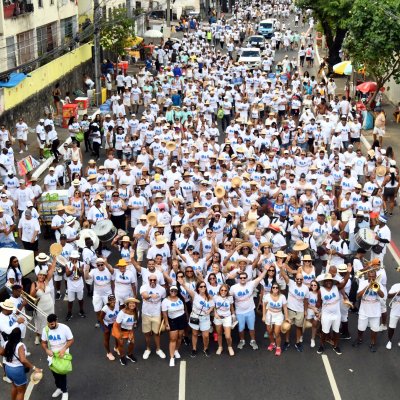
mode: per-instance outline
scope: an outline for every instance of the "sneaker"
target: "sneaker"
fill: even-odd
[[[282,352],[281,348],[280,347],[276,347],[275,356],[280,356]]]
[[[223,350],[223,347],[218,347],[217,351],[216,352],[217,355],[221,355]]]
[[[52,398],[54,398],[58,397],[63,394],[62,390],[58,388],[57,388],[53,394],[52,393]]]
[[[276,346],[275,343],[270,343],[270,344],[267,349],[269,351],[273,351],[274,350]]]
[[[298,352],[302,352],[304,351],[303,346],[301,342],[299,342],[295,344],[295,348]]]
[[[124,366],[127,364],[126,357],[121,357],[120,360],[120,364]]]
[[[267,339],[269,338],[269,336],[268,332],[265,332],[264,334],[264,338]]]
[[[214,342],[218,342],[218,336],[217,332],[214,332],[213,335]]]
[[[245,345],[245,340],[240,340],[238,345],[237,348],[241,350]]]
[[[210,357],[210,353],[208,349],[204,349],[203,352],[203,353],[206,357]]]
[[[119,355],[120,355],[120,353],[118,349],[118,348],[113,347],[115,348],[113,349],[116,354]]]
[[[288,342],[284,342],[282,349],[283,351],[287,351],[290,347],[290,343]]]
[[[20,149],[19,154],[23,154],[24,152],[25,151],[21,150]]]
[[[340,339],[345,340],[351,340],[351,337],[349,333],[342,333],[340,337]]]
[[[73,314],[68,313],[66,317],[66,321],[67,321],[71,320],[73,316],[71,315]]]
[[[175,349],[174,355],[175,359],[180,359],[181,357],[180,353],[176,350]]]
[[[374,353],[377,351],[376,346],[375,344],[370,344],[369,348],[370,346],[370,351]]]
[[[383,324],[381,324],[379,329],[381,330],[379,331],[386,331],[387,330],[387,326]]]
[[[68,400],[69,396],[69,394],[67,393],[63,393],[61,399],[62,400]]]
[[[299,340],[300,343],[304,342],[303,341],[303,336],[301,336]]]
[[[31,351],[30,353],[27,349],[25,352],[25,354],[27,357],[31,356]]]
[[[230,356],[234,356],[235,355],[234,351],[232,347],[228,347],[228,352]]]
[[[191,354],[191,358],[195,358],[197,355],[197,350],[192,350]]]
[[[96,321],[95,328],[100,328],[100,324],[101,323],[97,322]]]
[[[313,348],[315,347],[315,340],[313,339],[311,339],[310,347]]]
[[[250,346],[251,346],[253,350],[258,350],[259,348],[259,347],[255,340],[251,340],[250,342]]]
[[[391,350],[392,348],[392,342],[390,341],[389,340],[386,346],[386,349]]]
[[[86,314],[84,312],[80,312],[79,315],[81,318],[86,318]]]
[[[136,363],[137,361],[137,360],[134,356],[133,354],[130,354],[125,357],[133,363]]]
[[[114,361],[115,360],[115,356],[111,353],[107,353],[106,357],[107,355],[107,357],[110,361]]]
[[[59,292],[57,292],[55,298],[55,300],[60,300],[61,298],[61,293]]]
[[[35,336],[35,340],[34,343],[35,345],[39,345],[40,343],[40,337],[39,336]]]
[[[175,359],[174,358],[170,358],[169,365],[170,367],[174,367],[175,365]]]
[[[324,347],[321,345],[320,345],[317,351],[317,354],[322,354],[324,351]]]
[[[156,353],[161,359],[165,359],[166,357],[165,353],[160,349],[156,351]]]
[[[3,381],[7,383],[12,384],[12,382],[7,376],[3,376]]]
[[[183,343],[187,346],[191,345],[190,344],[190,340],[189,337],[185,336],[183,338]]]
[[[68,301],[68,293],[66,292],[64,296],[63,301]]]
[[[362,344],[362,340],[357,340],[359,339],[355,340],[352,344],[352,347],[358,347]]]
[[[151,353],[151,350],[146,349],[143,354],[143,359],[147,360],[149,357]]]
[[[341,355],[342,353],[339,347],[340,346],[335,346],[337,347],[333,347],[333,349],[337,355]]]

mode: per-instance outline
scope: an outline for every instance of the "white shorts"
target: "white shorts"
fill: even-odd
[[[369,326],[371,330],[371,331],[376,332],[380,331],[380,316],[378,317],[369,317],[361,315],[359,315],[358,322],[358,330],[364,332],[367,328]]]
[[[18,132],[17,135],[17,139],[20,140],[27,141],[27,133],[22,133]]]
[[[93,294],[92,302],[94,309],[95,312],[100,312],[104,305],[106,305],[108,301],[108,295],[104,296],[100,296],[95,294]]]
[[[232,326],[232,316],[228,316],[221,319],[214,318],[214,324],[217,326],[230,327]]]
[[[125,301],[128,297],[133,297],[133,292],[131,291],[128,293],[119,294],[121,293],[115,293],[116,300],[117,300],[120,305],[123,305]]]
[[[64,278],[66,281],[66,277],[65,274],[61,275],[57,274],[59,273],[54,273],[53,278],[55,282],[61,282]]]
[[[270,312],[268,311],[266,315],[266,325],[270,326],[274,325],[278,325],[280,326],[284,320],[284,316],[282,312]]]
[[[137,248],[136,252],[137,256],[137,260],[138,262],[142,262],[145,255],[147,255],[147,253],[148,249],[145,249]]]
[[[341,318],[341,322],[347,322],[348,320],[348,318],[349,308],[343,303],[343,299],[341,299],[340,306]]]
[[[336,316],[330,315],[324,315],[322,312],[321,319],[321,324],[322,332],[328,335],[331,329],[336,333],[339,333],[340,326],[341,322],[341,318],[340,315]]]
[[[83,299],[83,290],[79,291],[74,291],[68,290],[68,302],[72,302],[76,299],[80,301]]]
[[[400,316],[392,315],[390,315],[389,324],[389,328],[394,329],[396,329],[398,321],[399,321],[400,317]]]
[[[38,139],[37,138],[37,142],[40,149],[44,149],[45,145],[45,141],[43,141],[43,143]]]
[[[193,330],[202,331],[209,331],[211,326],[210,317],[209,315],[200,317],[195,314],[192,314],[193,317],[198,318],[199,318],[199,325],[195,325],[190,323],[190,318],[189,321],[189,325]]]
[[[384,136],[385,134],[385,130],[381,128],[375,127],[374,126],[373,133],[373,134],[377,134],[379,136]]]

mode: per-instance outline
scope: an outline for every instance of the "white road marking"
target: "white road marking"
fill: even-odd
[[[341,400],[341,398],[333,373],[329,360],[327,355],[323,354],[325,355],[322,355],[322,359],[328,378],[334,397],[335,400]]]
[[[179,381],[179,395],[178,400],[185,400],[186,384],[186,361],[182,361],[180,362]]]

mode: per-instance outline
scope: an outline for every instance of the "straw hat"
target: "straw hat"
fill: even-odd
[[[254,245],[250,242],[246,241],[247,242],[242,242],[240,245],[241,248],[248,247],[251,249],[253,246]],[[236,240],[238,240],[237,238]]]
[[[196,202],[193,204],[193,207],[194,209],[198,208],[199,210],[199,208],[203,210],[204,211],[208,208],[202,205],[198,202]]]
[[[176,148],[176,143],[171,141],[170,141],[168,142],[167,142],[166,146],[167,150],[172,151],[174,151]]]
[[[227,273],[231,272],[231,271],[237,267],[237,263],[233,261],[228,261],[226,265],[225,264],[224,272]]]
[[[65,210],[66,214],[70,214],[71,215],[76,213],[76,209],[75,207],[71,205],[67,205],[66,207],[65,205]]]
[[[293,245],[293,250],[296,251],[302,251],[308,248],[309,246],[308,244],[300,240],[298,242],[297,240],[294,246]]]
[[[337,265],[337,271],[340,273],[347,273],[347,264],[341,264]]]
[[[279,225],[275,224],[271,224],[270,223],[269,228],[272,230],[276,232],[281,232],[281,227]]]
[[[260,244],[259,248],[261,251],[264,247],[268,247],[270,248],[272,247],[272,243],[268,242],[264,242]]]
[[[376,168],[376,175],[381,177],[385,176],[387,170],[385,166],[382,165]]]
[[[53,256],[56,257],[62,253],[63,248],[61,244],[57,243],[53,243],[50,247],[49,249],[49,253]]]
[[[124,242],[130,242],[130,240],[129,236],[123,236],[121,240],[119,241]]]
[[[128,264],[126,260],[122,259],[121,259],[117,262],[116,266],[119,267],[126,267]]]
[[[160,235],[159,235],[156,240],[156,246],[159,245],[163,245],[167,243],[167,239],[164,236]]]
[[[67,225],[69,225],[75,222],[76,220],[76,218],[74,216],[70,215],[66,218],[66,221],[65,221]]]
[[[285,321],[283,321],[283,323],[281,325],[281,331],[284,335],[285,334],[291,329],[291,324],[289,322]]]
[[[141,302],[137,299],[133,297],[128,297],[124,302],[124,304],[127,304],[131,302],[138,303],[139,303]]]
[[[249,263],[249,261],[246,257],[242,256],[241,256],[237,259],[237,263],[244,262],[247,264]]]
[[[0,303],[0,307],[3,309],[10,311],[12,311],[16,308],[14,303],[10,298]]]
[[[46,262],[50,260],[50,257],[44,253],[39,253],[39,255],[35,257],[35,260],[38,262]]]
[[[89,181],[97,178],[97,174],[93,174],[89,175],[87,180]]]
[[[316,282],[322,282],[328,280],[332,280],[338,282],[338,280],[335,276],[334,278],[330,273],[325,273],[325,274],[318,276],[316,280],[318,281]]]
[[[187,229],[190,229],[191,233],[193,232],[193,228],[188,224],[185,224],[181,226],[181,233],[185,233],[183,232]]]
[[[305,256],[304,254],[303,261],[312,261],[312,258],[310,254],[306,254]]]
[[[157,216],[155,212],[150,212],[147,216],[147,221],[150,225],[155,226],[157,223]]]
[[[257,220],[253,219],[248,219],[250,220],[246,221],[245,226],[246,230],[248,230],[250,232],[254,232],[257,227]]]
[[[281,250],[280,250],[275,254],[276,258],[282,258],[286,259],[287,258],[287,254],[285,253]]]
[[[216,186],[214,190],[215,194],[217,198],[222,198],[224,197],[226,192],[224,188],[221,186]]]
[[[237,177],[232,178],[231,185],[232,183],[232,188],[236,188],[240,187],[242,183],[242,179],[240,177],[236,176]]]
[[[60,204],[56,207],[55,211],[63,211],[65,210],[65,206],[62,204]]]
[[[300,230],[304,233],[310,233],[309,227],[304,227]]]

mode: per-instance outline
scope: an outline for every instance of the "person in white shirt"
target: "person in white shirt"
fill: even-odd
[[[400,318],[400,283],[395,283],[390,289],[388,293],[388,299],[390,299],[389,306],[391,309],[388,331],[388,342],[385,348],[389,350],[392,348],[392,339],[398,322]]]
[[[57,190],[57,185],[58,179],[56,175],[55,174],[55,169],[54,167],[50,167],[49,170],[49,174],[45,176],[44,180],[45,190],[48,191],[52,191]]]
[[[40,231],[40,227],[39,223],[37,219],[32,218],[32,212],[29,210],[25,210],[25,218],[20,220],[18,225],[19,235],[23,243],[24,248],[27,250],[31,250],[35,252],[35,256],[38,251],[38,239],[39,239],[38,235]]]
[[[20,153],[21,155],[24,151],[28,151],[27,141],[28,127],[28,126],[24,121],[22,117],[20,117],[18,123],[16,123],[16,130],[17,138],[19,142]]]
[[[20,186],[19,188],[15,190],[14,197],[15,205],[18,210],[19,214],[20,217],[22,213],[22,212],[26,210],[27,206],[26,205],[29,200],[33,201],[35,197],[31,189],[27,187],[26,186],[25,180],[21,179],[19,182]]]

